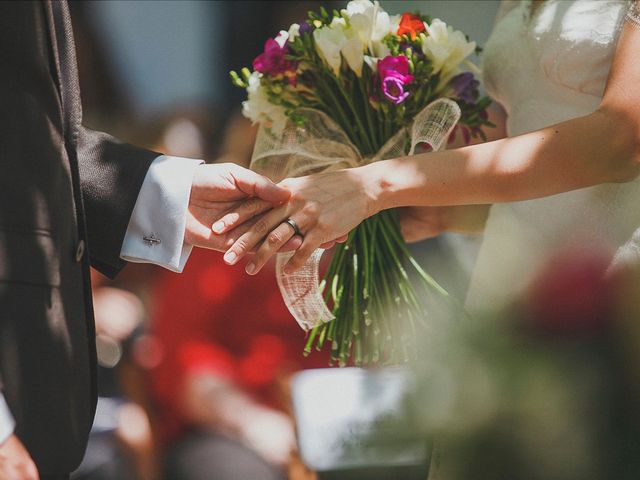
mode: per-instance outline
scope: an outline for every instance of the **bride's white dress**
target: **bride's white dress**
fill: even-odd
[[[508,135],[513,136],[591,113],[597,108],[602,97],[617,41],[629,3],[625,0],[546,0],[531,15],[530,0],[503,2],[502,13],[487,44],[483,56],[483,73],[485,86],[491,96],[503,106],[508,115]],[[633,234],[640,225],[640,180],[625,184],[611,184],[574,191],[536,200],[494,205],[491,210],[467,300],[467,308],[476,312],[500,307],[523,291],[549,255],[561,251],[568,252],[582,249],[607,248],[614,252],[627,244],[618,254],[640,252],[640,242],[634,247]]]

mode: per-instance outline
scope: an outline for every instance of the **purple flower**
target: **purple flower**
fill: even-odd
[[[257,57],[253,62],[253,66],[254,70],[264,74],[274,75],[274,76],[291,71],[295,71],[295,63],[285,58],[288,53],[288,48],[286,42],[282,47],[275,39],[268,39],[266,43],[265,42],[264,52]]]
[[[313,26],[307,22],[306,21],[301,23],[300,22],[299,33],[301,36],[305,34],[309,33],[313,31]]]
[[[475,79],[473,73],[469,72],[464,72],[452,78],[451,82],[451,86],[457,97],[466,102],[472,104],[477,100],[479,94],[478,91],[479,81]]]
[[[386,98],[396,104],[400,104],[411,94],[405,90],[406,85],[413,81],[413,76],[409,74],[409,64],[408,59],[404,56],[388,56],[378,62],[377,67],[383,93]]]

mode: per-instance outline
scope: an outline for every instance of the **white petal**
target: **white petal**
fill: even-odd
[[[342,53],[349,67],[355,72],[358,77],[360,77],[362,73],[362,69],[364,52],[363,45],[359,37],[354,34],[345,44],[341,50]]]
[[[299,29],[300,29],[300,25],[296,23],[295,23],[290,26],[288,33],[290,43],[291,42],[293,42],[296,38],[300,36]]]
[[[347,40],[342,27],[338,25],[336,29],[330,26],[326,26],[315,30],[313,34],[318,52],[331,68],[337,76],[339,75],[341,60],[340,50],[343,47]]]
[[[276,36],[275,40],[281,48],[286,44],[289,38],[289,33],[283,30],[279,32],[280,33]]]

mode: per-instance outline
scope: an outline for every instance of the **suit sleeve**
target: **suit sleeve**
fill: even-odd
[[[114,277],[127,263],[119,257],[132,212],[149,167],[160,154],[123,143],[105,133],[97,132],[80,127],[77,140],[77,151],[80,182],[85,213],[88,244],[92,266],[107,276]]]

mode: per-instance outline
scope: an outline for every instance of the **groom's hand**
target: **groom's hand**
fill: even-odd
[[[290,195],[289,190],[252,171],[231,163],[203,165],[196,167],[190,197],[185,232],[185,242],[192,245],[222,251],[226,249],[255,222],[255,217],[276,206],[288,202]],[[247,222],[227,234],[217,235],[212,230],[213,222],[222,217],[222,215],[243,200],[246,204],[247,198],[251,212]]]
[[[39,480],[39,475],[34,462],[24,446],[15,435],[11,435],[7,440],[0,444],[0,480]]]

